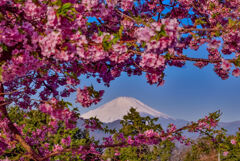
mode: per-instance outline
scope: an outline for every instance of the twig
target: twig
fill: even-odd
[[[147,71],[145,70],[134,61],[134,64],[140,69],[145,72]]]
[[[127,15],[117,9],[115,10],[120,14],[133,21],[138,24],[139,24],[135,19],[130,16]]]
[[[9,95],[17,92],[21,90],[21,89],[25,89],[23,88],[19,89],[9,92],[5,93],[0,93],[0,97],[2,95]]]
[[[215,63],[220,63],[223,61],[220,59],[216,59],[214,60],[202,58],[193,58],[185,56],[172,56],[171,55],[170,60],[175,60],[190,61],[200,62]],[[139,55],[141,55],[144,53],[137,51],[133,50],[129,50],[129,52],[132,52]],[[238,60],[236,59],[224,59],[232,63],[236,62]]]
[[[224,30],[223,29],[209,28],[181,28],[177,31],[181,32],[185,32],[198,31],[213,31],[211,32],[218,31],[222,31]],[[224,29],[225,32],[227,30],[225,29]]]

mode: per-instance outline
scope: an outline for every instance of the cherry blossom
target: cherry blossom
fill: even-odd
[[[223,156],[227,156],[229,152],[228,151],[224,151],[226,152],[223,152]]]
[[[236,144],[236,140],[235,139],[231,139],[230,143],[231,141],[231,144],[235,145]]]

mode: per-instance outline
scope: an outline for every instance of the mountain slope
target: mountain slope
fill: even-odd
[[[149,116],[161,118],[166,119],[173,119],[173,118],[156,110],[155,110],[136,99],[131,97],[119,97],[105,104],[94,110],[92,110],[82,115],[83,119],[87,119],[91,117],[95,117],[95,116],[101,121],[105,123],[109,123],[117,120],[121,120],[125,114],[126,115],[128,113],[131,107],[135,108],[142,116]]]

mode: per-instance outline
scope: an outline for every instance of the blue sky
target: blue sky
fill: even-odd
[[[168,66],[166,70],[165,83],[163,86],[158,87],[154,85],[149,85],[146,80],[145,75],[129,77],[124,73],[114,81],[112,81],[110,87],[106,87],[101,84],[96,83],[93,79],[87,79],[81,80],[81,85],[89,85],[93,84],[97,89],[104,89],[105,93],[101,102],[100,103],[89,108],[80,108],[80,112],[84,113],[112,100],[113,99],[122,96],[126,96],[133,97],[154,108],[175,118],[179,118],[187,120],[196,120],[204,116],[210,112],[214,112],[220,109],[223,114],[221,117],[221,121],[229,122],[230,121],[240,120],[240,115],[239,117],[240,109],[239,103],[240,95],[240,78],[236,78],[232,76],[227,80],[221,80],[221,78],[217,76],[213,70],[213,65],[209,65],[201,69],[197,68],[190,61],[182,68],[170,67]],[[201,57],[207,54],[206,47],[203,47],[196,52],[191,50],[184,51],[184,53],[194,57]],[[77,104],[75,105],[79,106],[81,105]]]
[[[179,118],[187,120],[196,120],[206,115],[210,112],[214,112],[218,110],[222,111],[221,121],[227,122],[232,121],[240,120],[240,107],[239,103],[240,95],[240,78],[236,78],[232,76],[227,80],[221,80],[213,70],[213,65],[209,65],[201,69],[197,68],[190,61],[182,68],[170,67],[168,66],[166,70],[165,83],[163,86],[157,87],[154,85],[149,85],[146,80],[145,75],[129,77],[125,74],[123,74],[118,78],[116,80],[112,81],[110,87],[106,87],[101,84],[96,83],[95,79],[89,79],[81,80],[81,86],[93,84],[96,89],[104,89],[105,93],[101,102],[100,103],[89,108],[79,108],[81,113],[83,113],[96,108],[103,104],[108,102],[115,98],[122,96],[126,96],[133,97],[154,108],[175,118]],[[193,57],[207,58],[207,46],[203,46],[197,51],[189,50],[185,50],[183,54]],[[89,22],[96,21],[94,18],[89,18]],[[75,96],[70,98],[71,102]],[[228,59],[232,57],[224,57]],[[76,106],[80,106],[78,103]]]

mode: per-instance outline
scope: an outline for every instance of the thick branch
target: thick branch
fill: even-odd
[[[14,126],[13,121],[12,123],[8,115],[6,107],[6,102],[2,101],[0,101],[0,112],[8,119],[9,123],[8,122],[8,127],[10,131],[14,137],[24,148],[29,154],[30,158],[36,161],[38,161],[39,156],[37,155],[31,147],[24,139],[21,135],[17,128]],[[4,88],[2,83],[0,81],[0,92],[3,93],[4,93]]]

